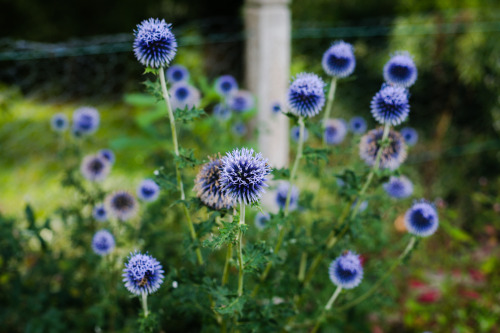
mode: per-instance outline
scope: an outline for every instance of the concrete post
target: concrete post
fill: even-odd
[[[272,105],[278,101],[284,107],[286,92],[289,81],[291,32],[290,13],[288,6],[289,0],[246,0],[245,8],[246,50],[246,83],[249,90],[256,95],[258,115],[257,119],[259,148],[264,157],[268,158],[273,167],[281,168],[288,165],[289,145],[289,131],[288,118],[281,114],[273,114]]]

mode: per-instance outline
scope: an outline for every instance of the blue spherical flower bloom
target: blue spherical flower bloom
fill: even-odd
[[[364,118],[359,116],[358,116],[350,119],[349,123],[349,127],[351,131],[355,134],[362,134],[366,132],[367,128],[367,124]]]
[[[178,82],[187,81],[188,81],[189,77],[189,72],[184,66],[180,65],[173,65],[168,68],[166,72],[166,76],[168,81],[173,84]]]
[[[86,135],[93,134],[98,128],[100,121],[100,117],[99,113],[96,108],[86,107],[82,107],[75,110],[73,114],[73,124],[72,128],[73,132],[77,132],[81,135]]]
[[[234,200],[228,196],[226,194],[221,185],[220,178],[223,165],[220,156],[216,157],[209,157],[210,161],[202,166],[195,180],[195,189],[197,197],[207,206],[215,210],[228,209],[232,208],[234,204]]]
[[[355,68],[356,62],[354,55],[353,48],[351,44],[341,41],[336,41],[324,54],[322,60],[322,64],[323,68],[328,75],[333,76],[337,78],[344,78],[352,74]]]
[[[432,235],[437,230],[439,222],[437,212],[434,205],[424,200],[421,200],[414,203],[412,207],[405,213],[405,225],[408,231],[412,234],[422,237],[426,237]]]
[[[84,157],[80,166],[80,170],[84,178],[85,178],[91,181],[101,181],[105,179],[108,175],[110,171],[111,167],[110,163],[108,161],[98,154],[94,155],[88,155]]]
[[[255,217],[255,225],[259,230],[263,230],[266,226],[267,224],[270,220],[270,215],[271,214],[267,213],[258,212]]]
[[[241,203],[248,204],[258,201],[261,197],[263,192],[265,192],[264,188],[268,186],[266,183],[267,179],[266,177],[270,174],[271,170],[267,159],[263,158],[261,153],[255,154],[253,149],[242,148],[236,149],[222,158],[222,169],[220,177],[221,186],[228,196],[234,200]]]
[[[66,115],[62,113],[56,113],[51,119],[51,126],[52,130],[57,132],[61,132],[65,131],[68,127],[69,123],[68,119]]]
[[[138,204],[136,200],[133,195],[128,192],[124,191],[117,191],[106,196],[106,207],[109,212],[114,216],[121,220],[121,221],[125,221],[135,216],[137,212],[138,208]]]
[[[115,245],[115,241],[113,235],[107,230],[103,229],[96,232],[93,237],[92,242],[92,247],[95,253],[102,256],[109,254],[114,249]]]
[[[414,128],[408,127],[406,127],[400,130],[401,134],[403,137],[405,141],[408,146],[414,146],[418,141],[418,133]]]
[[[122,276],[126,287],[131,293],[136,295],[147,294],[151,294],[158,290],[164,279],[164,271],[161,264],[153,257],[147,254],[143,254],[137,251],[130,254],[129,260],[125,265]]]
[[[408,52],[398,52],[385,64],[383,72],[384,72],[384,78],[389,84],[398,86],[406,88],[414,84],[417,78],[417,69],[415,64],[412,58]]]
[[[238,122],[233,125],[232,130],[233,134],[240,137],[245,135],[247,133],[247,129],[246,125],[242,122]]]
[[[374,117],[379,123],[384,124],[388,123],[392,125],[397,125],[406,120],[410,110],[408,99],[408,93],[406,89],[401,87],[384,84],[379,92],[376,93],[371,102],[371,112]]]
[[[92,215],[96,221],[103,222],[107,220],[108,216],[107,217],[107,212],[103,204],[98,204],[100,205],[96,205],[93,210]]]
[[[228,96],[238,90],[238,85],[236,80],[233,76],[229,75],[225,75],[218,77],[215,82],[215,88],[218,93],[223,96]]]
[[[110,164],[114,164],[115,160],[115,156],[112,150],[108,149],[101,149],[98,153],[100,156],[107,160]]]
[[[170,90],[171,100],[171,105],[173,110],[186,108],[191,109],[198,106],[201,98],[200,93],[196,88],[192,86],[185,82],[178,82],[173,85]]]
[[[290,129],[291,137],[295,142],[297,142],[299,141],[300,131],[300,127],[298,126],[295,126]],[[307,129],[305,128],[304,127],[303,140],[304,142],[307,141],[309,134]]]
[[[325,123],[324,138],[325,142],[330,145],[337,145],[342,143],[347,133],[347,127],[345,121],[338,119],[328,119]]]
[[[172,61],[176,54],[177,44],[175,37],[171,30],[171,24],[167,24],[162,18],[162,20],[150,18],[150,19],[142,21],[134,32],[135,38],[133,45],[134,53],[136,57],[145,67],[158,68],[167,66]]]
[[[382,169],[386,169],[395,170],[403,163],[407,156],[407,148],[401,135],[397,132],[393,130],[390,130],[388,136],[390,142],[388,146],[384,148],[380,158],[379,167]],[[360,157],[364,160],[367,165],[372,166],[375,164],[377,154],[381,146],[379,141],[383,138],[383,128],[378,128],[370,131],[361,138],[360,143]]]
[[[278,102],[276,102],[272,104],[271,109],[273,113],[273,114],[277,114],[281,113],[282,108],[280,103]]]
[[[290,187],[290,183],[285,181],[281,181],[278,186],[276,193],[276,197],[275,199],[278,206],[281,210],[284,210],[286,206],[286,200]],[[290,199],[289,210],[290,211],[297,209],[298,205],[299,189],[293,184],[291,191]]]
[[[137,196],[144,201],[148,202],[152,202],[156,200],[158,197],[160,192],[160,188],[158,184],[152,180],[150,179],[144,179],[140,184],[137,189]]]
[[[228,120],[231,116],[231,110],[225,105],[221,103],[219,103],[215,105],[213,109],[213,115],[219,119],[223,121]]]
[[[387,193],[390,196],[397,199],[401,199],[406,198],[412,195],[413,191],[413,185],[411,181],[407,177],[403,176],[398,177],[392,176],[387,183],[384,183],[383,186],[384,189]]]
[[[333,261],[332,262],[329,267],[329,275],[332,282],[337,286],[346,289],[351,289],[359,285],[363,277],[363,268],[359,256],[353,252],[347,250],[346,252]]]
[[[297,116],[306,117],[312,117],[318,114],[325,104],[324,83],[322,79],[316,75],[311,73],[302,73],[297,75],[288,90],[287,97],[289,107],[291,112]]]
[[[244,90],[240,90],[233,93],[228,97],[228,106],[233,110],[236,112],[245,112],[251,110],[254,106],[254,99],[253,95],[249,92]]]

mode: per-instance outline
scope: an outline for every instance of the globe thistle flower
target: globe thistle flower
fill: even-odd
[[[178,82],[173,85],[170,90],[172,110],[180,109],[184,109],[186,108],[191,109],[198,106],[201,98],[200,93],[196,88],[190,85],[185,82]]]
[[[300,134],[300,126],[295,126],[291,128],[290,132],[291,134],[291,138],[296,142],[300,141],[299,140]],[[305,127],[304,129],[303,138],[303,142],[307,141],[309,134],[307,129]]]
[[[85,156],[80,165],[80,170],[84,178],[91,181],[103,181],[108,175],[110,171],[111,167],[109,162],[98,154],[93,155],[89,155]]]
[[[198,198],[207,206],[215,210],[228,209],[232,208],[234,204],[234,200],[227,196],[221,185],[220,178],[223,165],[220,155],[217,157],[209,157],[210,161],[202,166],[195,180],[195,185],[194,189]]]
[[[100,121],[100,117],[99,113],[96,108],[86,107],[82,107],[75,110],[73,114],[73,132],[77,132],[79,136],[82,135],[89,135],[94,133],[98,128]]]
[[[401,199],[406,198],[412,195],[413,191],[413,185],[411,181],[407,177],[403,176],[398,177],[392,176],[387,183],[383,183],[383,187],[387,194],[392,197],[397,199]]]
[[[184,66],[180,65],[172,65],[167,69],[166,73],[166,77],[169,82],[173,84],[178,82],[187,81],[188,81],[189,77],[189,71]]]
[[[151,202],[155,201],[158,197],[160,192],[160,188],[157,183],[150,179],[144,179],[140,184],[137,189],[137,196],[142,200],[147,202]]]
[[[123,221],[128,220],[136,215],[138,208],[138,204],[136,200],[133,195],[128,192],[124,191],[117,191],[106,196],[106,207],[109,212],[114,216]]]
[[[300,73],[295,78],[288,90],[287,97],[289,107],[291,112],[297,116],[308,117],[312,117],[318,114],[325,104],[324,84],[323,80],[316,75],[311,73]]]
[[[286,200],[290,186],[290,183],[286,181],[282,181],[278,185],[276,193],[276,197],[275,199],[278,206],[282,211],[286,208]],[[292,185],[291,195],[290,196],[289,211],[293,211],[293,210],[297,209],[298,205],[299,189],[294,185]]]
[[[277,114],[281,113],[282,109],[281,104],[278,102],[276,102],[272,104],[271,109],[273,114]]]
[[[259,230],[263,230],[266,226],[267,224],[270,220],[270,215],[271,214],[267,213],[258,212],[255,217],[255,225]]]
[[[219,77],[218,77],[215,82],[215,88],[218,93],[222,96],[228,96],[237,91],[238,89],[238,85],[236,80],[233,76],[229,75],[224,75]]]
[[[251,110],[254,106],[254,99],[253,95],[249,92],[244,90],[240,90],[236,92],[231,94],[228,98],[228,104],[230,108],[236,112],[242,113]]]
[[[338,78],[344,78],[352,74],[355,68],[356,62],[354,55],[353,49],[352,45],[343,41],[336,41],[324,54],[322,60],[322,64],[323,68],[328,75]]]
[[[233,134],[240,137],[245,135],[247,133],[247,129],[246,125],[242,122],[238,122],[233,125],[232,130]]]
[[[103,229],[96,232],[93,237],[92,242],[92,248],[95,253],[102,256],[106,255],[112,252],[115,247],[115,241],[113,235],[107,230]]]
[[[385,65],[383,71],[385,81],[392,85],[394,85],[402,87],[407,88],[414,84],[416,80],[418,75],[416,66],[411,56],[408,52],[399,52],[394,55],[391,58]]]
[[[329,267],[329,275],[331,280],[335,285],[344,289],[351,289],[359,285],[363,277],[363,269],[359,255],[355,254],[356,253],[350,251],[346,251],[340,256],[331,263]]]
[[[383,152],[381,154],[379,162],[379,167],[383,169],[395,170],[403,163],[407,156],[407,148],[401,135],[397,132],[393,130],[390,130],[388,136],[390,142],[388,146],[384,148]],[[362,136],[360,143],[360,156],[368,166],[374,166],[378,152],[381,147],[380,141],[383,136],[383,128],[378,128],[370,131],[366,134]]]
[[[58,113],[54,115],[53,115],[51,119],[51,127],[53,131],[57,132],[61,132],[65,131],[68,127],[69,123],[68,119],[66,115],[62,113]]]
[[[171,24],[167,24],[162,18],[162,20],[150,18],[150,19],[142,21],[134,32],[135,38],[133,45],[134,54],[140,63],[147,67],[156,68],[164,67],[168,66],[175,56],[177,47],[177,42],[174,35],[171,30]]]
[[[92,217],[93,215],[94,219],[100,222],[103,222],[107,220],[108,216],[107,217],[107,212],[104,205],[102,204],[100,204],[95,206],[92,212]]]
[[[367,124],[364,118],[359,116],[358,116],[350,119],[349,124],[349,129],[355,134],[362,134],[366,132],[367,128]]]
[[[267,179],[266,177],[270,174],[271,170],[267,159],[263,158],[261,153],[255,154],[253,149],[241,148],[232,151],[222,158],[222,168],[220,178],[221,186],[228,196],[237,202],[248,204],[258,201],[261,197],[265,187],[269,187],[266,183]]]
[[[429,202],[424,200],[420,200],[415,202],[411,208],[406,211],[405,216],[405,225],[407,229],[411,234],[422,237],[426,237],[434,234],[438,227],[439,221],[437,212],[433,204]]]
[[[114,164],[115,160],[115,156],[112,150],[108,149],[102,149],[97,153],[111,164]]]
[[[154,293],[160,287],[163,282],[164,276],[164,271],[162,265],[153,257],[148,254],[143,254],[137,251],[129,254],[130,255],[123,271],[123,281],[127,290],[136,295],[146,294],[146,295]]]
[[[345,121],[338,119],[327,119],[325,123],[324,139],[327,144],[333,145],[337,145],[342,143],[347,133],[347,127]]]
[[[406,89],[401,87],[384,84],[379,92],[376,93],[371,102],[371,112],[374,117],[380,124],[384,124],[388,123],[392,125],[398,125],[406,119],[410,110],[408,99],[408,93]]]
[[[418,133],[414,128],[408,127],[406,127],[400,130],[401,134],[403,137],[405,141],[408,146],[414,146],[418,141]]]
[[[213,109],[213,113],[215,117],[223,121],[224,121],[228,120],[231,116],[231,110],[225,105],[221,103],[219,103],[215,105]]]

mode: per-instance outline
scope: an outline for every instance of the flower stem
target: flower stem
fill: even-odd
[[[340,286],[338,286],[331,297],[322,311],[311,333],[315,333],[320,328],[321,324],[324,319],[326,311],[330,310],[333,304],[343,288]]]
[[[174,116],[170,101],[165,78],[164,69],[163,67],[159,69],[159,74],[163,98],[164,98],[169,117],[175,156],[180,157]],[[184,209],[184,214],[185,214],[192,240],[197,242],[197,235],[195,230],[187,207],[183,204]],[[181,200],[185,200],[185,196],[184,187],[180,171],[177,162],[175,164],[176,175],[178,187],[181,194]],[[198,246],[195,251],[197,256],[198,264],[203,266],[203,259],[200,248]]]
[[[323,129],[326,125],[326,122],[329,118],[331,113],[334,100],[335,96],[337,81],[335,77],[332,77],[331,84],[329,90],[327,101],[327,103],[323,119]]]
[[[142,292],[142,305],[144,313],[144,317],[147,318],[149,314],[147,303],[147,294],[144,292]]]
[[[345,310],[354,306],[362,302],[372,295],[381,285],[392,273],[401,263],[408,255],[414,247],[417,239],[414,235],[410,240],[405,249],[394,263],[390,267],[375,283],[368,291],[356,298],[350,302],[338,308],[338,310]]]
[[[243,232],[241,227],[245,224],[245,205],[243,201],[240,204],[240,212],[239,227],[240,227],[238,239],[238,255],[239,267],[238,288],[238,295],[239,297],[243,295],[243,282],[244,272],[243,270],[244,268],[242,252],[242,244]]]
[[[233,248],[231,243],[230,242],[227,246],[227,249],[225,262],[222,280],[222,285],[223,287],[226,283],[227,284],[229,276],[229,264],[232,257],[232,252]]]
[[[289,184],[284,211],[284,217],[288,216],[291,201],[291,197],[293,185],[294,180],[298,169],[299,163],[303,155],[303,143],[304,139],[305,125],[303,117],[299,117],[299,135],[297,152],[292,169],[290,173]],[[269,273],[272,266],[272,262],[268,262],[265,269],[260,278],[260,283],[256,285],[252,293],[252,297],[256,295],[259,289],[261,284],[265,281]],[[277,242],[274,249],[274,253],[278,253],[283,243],[286,232],[286,225],[282,225]]]

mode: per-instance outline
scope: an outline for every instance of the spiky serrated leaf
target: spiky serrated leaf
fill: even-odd
[[[177,122],[178,121],[185,123],[188,123],[207,114],[205,112],[204,110],[193,107],[190,110],[187,105],[184,109],[176,109],[174,112],[174,118]]]
[[[175,156],[174,159],[180,169],[186,168],[187,167],[191,168],[197,165],[201,165],[205,162],[203,160],[199,160],[194,157],[194,150],[192,149],[185,149],[181,147],[179,150],[179,156]]]

